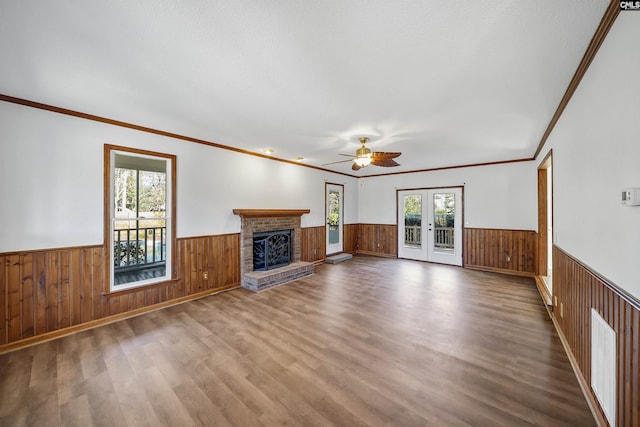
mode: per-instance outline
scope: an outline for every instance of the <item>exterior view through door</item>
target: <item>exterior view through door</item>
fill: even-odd
[[[462,187],[408,190],[399,190],[397,203],[398,207],[398,257],[403,258],[462,266]]]
[[[343,186],[336,184],[328,184],[327,182],[325,191],[326,197],[326,255],[336,254],[343,251]]]

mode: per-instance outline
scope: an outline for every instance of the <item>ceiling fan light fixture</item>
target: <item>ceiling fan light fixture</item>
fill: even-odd
[[[359,139],[362,145],[359,149],[356,150],[356,156],[353,161],[360,167],[365,167],[369,165],[372,161],[372,157],[371,150],[364,145],[368,141],[368,137],[362,137]]]
[[[356,157],[353,161],[360,167],[365,167],[369,165],[371,163],[372,159],[370,154],[366,155]]]

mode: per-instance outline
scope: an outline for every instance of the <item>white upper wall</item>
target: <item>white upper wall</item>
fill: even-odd
[[[302,216],[302,227],[324,225],[325,182],[344,184],[345,223],[355,223],[357,219],[357,180],[353,178],[151,134],[8,103],[0,102],[0,183],[0,201],[0,252],[101,244],[103,240],[103,146],[107,144],[132,147],[177,155],[177,237],[185,237],[240,232],[240,218],[232,213],[233,208],[310,208],[312,213]]]
[[[359,222],[375,224],[396,224],[396,190],[422,188],[431,188],[453,186],[464,186],[464,209],[465,227],[537,230],[537,188],[536,165],[533,161],[461,168],[436,171],[365,178],[359,181],[360,200],[359,209]]]
[[[553,149],[554,243],[587,265],[636,297],[640,298],[640,279],[638,275],[638,266],[640,251],[640,207],[626,207],[621,205],[621,190],[626,187],[640,187],[640,55],[638,45],[640,38],[640,13],[621,12],[542,151],[540,159]]]
[[[302,227],[324,226],[324,182],[343,184],[345,201],[344,223],[371,223],[396,224],[396,189],[465,185],[465,223],[471,227],[536,229],[535,164],[527,162],[358,179],[151,134],[8,103],[0,103],[0,142],[2,146],[0,200],[4,201],[0,214],[0,252],[101,244],[103,240],[103,146],[109,144],[138,148],[177,155],[177,237],[185,237],[240,232],[240,219],[231,212],[235,208],[310,208],[311,213],[302,217]]]

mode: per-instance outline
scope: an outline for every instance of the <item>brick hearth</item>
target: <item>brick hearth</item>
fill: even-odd
[[[242,281],[242,286],[252,291],[256,292],[264,290],[272,287],[291,282],[314,273],[314,267],[313,263],[305,262],[293,262],[286,266],[266,271],[254,271],[243,274]]]

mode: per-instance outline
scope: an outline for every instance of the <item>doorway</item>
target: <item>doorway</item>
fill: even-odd
[[[343,185],[327,183],[325,188],[326,204],[325,210],[326,214],[326,255],[338,253],[343,251],[343,192],[344,188]]]
[[[397,202],[398,210],[398,257],[417,260],[462,266],[462,187],[407,190],[399,190]]]

